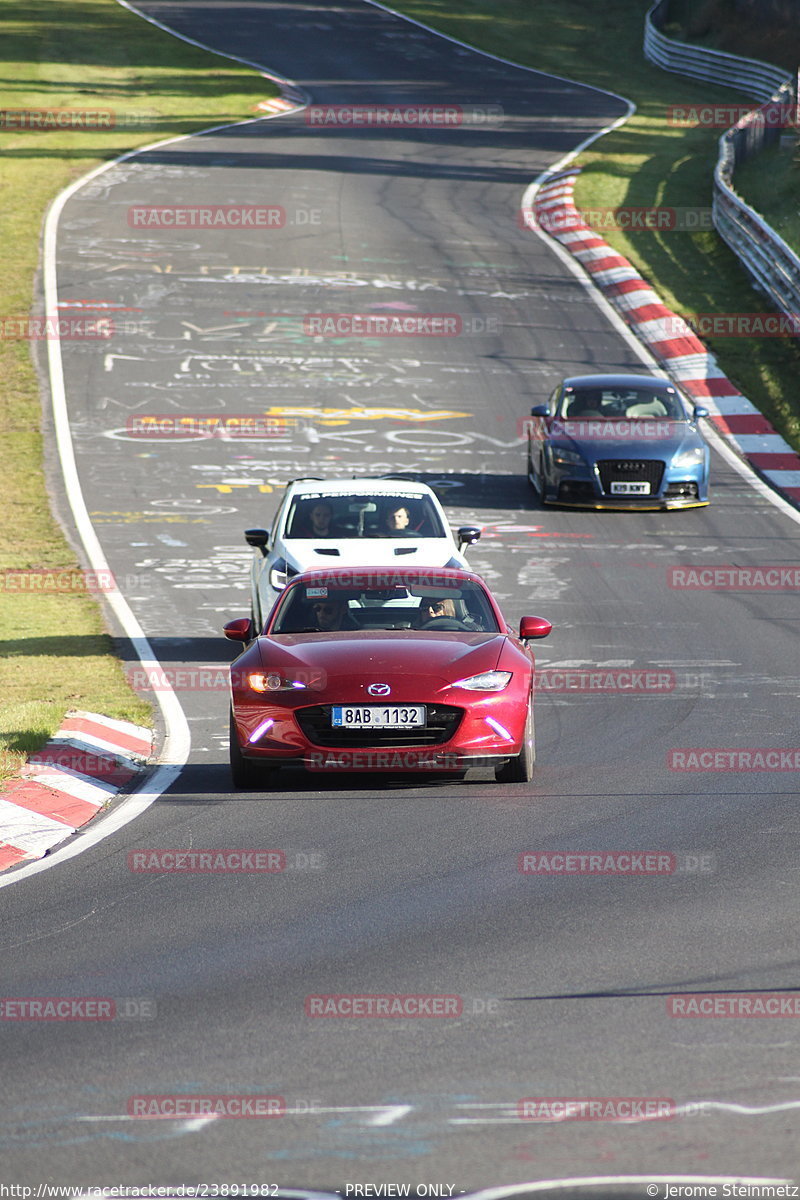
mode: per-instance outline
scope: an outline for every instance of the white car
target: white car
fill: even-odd
[[[478,540],[481,530],[475,526],[463,526],[454,536],[438,498],[428,485],[396,477],[325,480],[312,478],[296,479],[288,484],[270,530],[258,528],[245,530],[245,540],[255,550],[251,566],[251,601],[254,626],[261,628],[278,595],[295,574],[327,565],[334,567],[383,565],[468,567],[461,548]]]

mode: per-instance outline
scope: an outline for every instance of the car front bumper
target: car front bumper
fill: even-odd
[[[619,472],[608,462],[594,462],[583,466],[553,467],[544,489],[543,501],[547,504],[601,510],[632,511],[659,511],[706,506],[709,502],[707,472],[702,464],[688,468],[676,467],[650,460],[642,460],[642,470]],[[647,494],[614,494],[611,489],[614,482],[620,481],[635,483],[647,482],[652,490]]]
[[[458,709],[452,732],[445,730],[444,740],[430,740],[431,730],[426,727],[424,732],[389,730],[382,736],[374,730],[350,731],[342,736],[322,723],[332,700],[297,708],[277,703],[234,703],[235,730],[243,757],[268,767],[299,764],[312,771],[445,771],[501,762],[521,753],[528,702],[524,691],[520,697],[497,694],[482,696],[469,705],[452,705],[452,692],[425,705],[430,710],[447,708],[452,714]],[[304,718],[304,714],[315,713],[316,726]],[[333,703],[353,703],[346,697]],[[416,698],[415,703],[427,703]]]

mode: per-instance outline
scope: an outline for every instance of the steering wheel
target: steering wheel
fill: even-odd
[[[467,627],[464,623],[455,618],[442,616],[432,618],[418,627],[423,630],[430,629],[438,629],[444,631],[466,631]]]

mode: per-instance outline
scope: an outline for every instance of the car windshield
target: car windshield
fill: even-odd
[[[306,493],[293,499],[287,518],[284,537],[288,539],[351,538],[440,538],[446,536],[440,517],[428,496],[399,491],[389,494],[354,493],[350,494]]]
[[[649,419],[686,420],[686,415],[675,389],[666,386],[608,387],[567,387],[561,402],[559,416],[571,420],[614,420]]]
[[[304,585],[299,583],[287,589],[277,609],[269,635],[367,630],[418,630],[426,632],[451,632],[500,633],[497,620],[483,588],[470,580],[447,581],[443,587],[441,578],[437,585],[413,582],[385,587],[343,587],[337,581]]]

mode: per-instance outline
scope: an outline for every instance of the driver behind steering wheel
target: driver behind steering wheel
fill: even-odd
[[[437,618],[445,618],[456,619],[456,613],[454,600],[448,598],[440,599],[433,597],[421,597],[416,623],[416,628],[422,628],[429,622]]]

